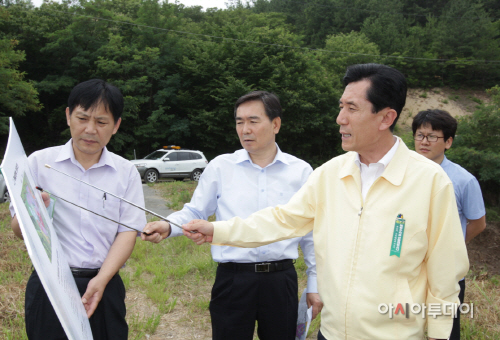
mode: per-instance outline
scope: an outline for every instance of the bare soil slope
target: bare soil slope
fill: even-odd
[[[500,223],[496,222],[487,222],[487,226],[486,230],[473,239],[467,246],[471,270],[481,275],[490,277],[494,275],[500,275]],[[486,219],[488,219],[488,215],[486,215]]]
[[[487,96],[484,91],[456,90],[449,88],[434,88],[432,89],[409,89],[406,104],[398,123],[404,130],[411,128],[411,123],[415,115],[420,111],[428,109],[438,109],[445,110],[456,117],[471,114],[474,112],[479,101],[487,101]]]

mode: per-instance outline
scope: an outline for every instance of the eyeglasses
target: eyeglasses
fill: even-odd
[[[426,136],[422,134],[418,134],[414,136],[414,140],[417,141],[423,141],[426,137],[428,142],[437,142],[439,138],[443,138],[444,139],[446,137],[440,137],[433,135],[428,135]]]

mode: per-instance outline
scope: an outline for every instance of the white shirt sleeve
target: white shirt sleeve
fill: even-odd
[[[318,293],[317,282],[316,262],[315,257],[313,238],[313,232],[309,232],[308,234],[301,238],[299,243],[302,250],[305,262],[308,268],[306,271],[308,277],[307,284],[307,293]],[[313,171],[311,167],[309,167],[308,171],[305,171],[302,185],[304,185],[310,175]]]
[[[220,179],[215,166],[211,161],[205,169],[199,180],[198,185],[194,192],[190,202],[184,205],[183,209],[168,216],[168,219],[175,223],[180,225],[185,224],[194,219],[200,219],[207,220],[209,216],[213,215],[217,208],[217,201],[219,190]],[[171,224],[172,231],[169,237],[173,237],[182,235],[182,229]]]

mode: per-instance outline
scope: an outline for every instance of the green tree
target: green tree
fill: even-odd
[[[305,0],[301,1],[275,0],[252,0],[253,5],[252,10],[258,13],[273,12],[277,12],[286,14],[286,18],[288,23],[292,24],[292,31],[296,33],[304,36],[304,40],[307,45],[313,47],[320,47],[324,45],[327,36],[339,33],[348,33],[352,31],[359,31],[364,20],[371,14],[367,9],[367,2],[363,0]]]
[[[453,161],[461,165],[477,177],[480,183],[486,200],[491,204],[500,205],[500,155],[498,151],[500,148],[500,136],[497,131],[500,131],[500,86],[495,86],[487,91],[491,96],[491,101],[482,103],[473,115],[464,117],[459,120],[457,135],[451,149],[447,152],[447,156]]]
[[[239,41],[225,39],[221,41],[201,38],[185,44],[186,55],[182,60],[180,74],[183,84],[179,96],[179,109],[187,115],[191,124],[191,139],[211,156],[226,152],[231,152],[240,147],[234,128],[233,104],[238,97],[252,90],[266,90],[276,93],[280,98],[284,108],[283,127],[278,136],[278,141],[283,150],[289,152],[317,165],[336,154],[338,128],[334,122],[338,109],[337,101],[339,94],[331,75],[323,68],[315,54],[300,49],[288,48],[279,45],[300,46],[300,38],[289,32],[282,16],[270,13],[252,14],[249,10],[238,9],[233,11],[221,11],[214,13],[207,20],[204,33],[239,40]]]
[[[356,0],[309,0],[299,1],[277,0],[252,0],[252,10],[258,13],[280,12],[286,14],[286,21],[292,25],[291,31],[304,36],[303,40],[309,47],[319,47],[324,45],[327,36],[342,33],[346,34],[353,31],[363,33],[380,48],[380,54],[390,56],[384,59],[374,59],[397,68],[407,75],[411,86],[462,86],[467,85],[492,86],[500,81],[500,64],[494,61],[500,60],[499,46],[500,42],[498,12],[498,1],[488,0],[476,0],[472,2],[464,0],[449,1],[445,0],[372,0],[368,1]],[[452,59],[448,61],[435,61],[431,59]],[[488,59],[494,62],[481,62]],[[481,60],[474,63],[470,60]]]
[[[170,110],[170,102],[176,90],[175,76],[168,75],[167,68],[163,67],[163,61],[160,55],[160,49],[156,47],[147,47],[143,49],[129,44],[120,36],[111,35],[109,43],[103,46],[99,51],[100,56],[96,62],[96,75],[109,81],[121,89],[125,99],[125,110],[122,117],[123,121],[120,131],[110,143],[113,150],[124,153],[130,158],[133,154],[133,149],[138,149],[140,156],[151,148],[157,148],[161,146],[161,141],[165,142],[169,137],[179,142],[184,138],[188,131],[178,131],[179,122],[175,113]],[[140,144],[150,145],[147,150],[143,150]]]
[[[361,30],[369,39],[378,45],[382,54],[403,53],[407,50],[407,43],[408,29],[412,23],[410,18],[408,21],[402,14],[403,3],[399,0],[371,0],[369,4],[369,8],[377,11],[377,14],[372,15],[364,21]]]
[[[0,39],[0,118],[0,134],[7,134],[9,129],[8,116],[18,117],[24,115],[30,111],[35,112],[40,110],[41,107],[38,98],[38,94],[32,83],[24,80],[25,74],[18,70],[20,63],[24,61],[25,57],[24,53],[14,49],[18,42],[7,39]]]
[[[321,61],[328,71],[330,75],[334,77],[338,80],[339,84],[348,66],[355,64],[371,62],[376,62],[380,53],[378,46],[374,43],[363,33],[351,31],[353,32],[346,34],[342,33],[334,35],[328,36],[325,45],[325,50],[331,51],[330,53],[324,52],[320,54]]]
[[[479,1],[457,0],[449,2],[449,6],[444,8],[442,13],[438,20],[430,48],[430,52],[437,54],[439,58],[454,59],[446,64],[446,74],[448,82],[457,83],[466,79],[469,83],[482,86],[496,82],[500,79],[500,65],[496,63],[490,64],[486,63],[468,62],[468,60],[500,60],[500,39],[497,28]]]

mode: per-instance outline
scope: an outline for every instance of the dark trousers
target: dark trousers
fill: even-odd
[[[227,340],[231,339],[244,340],[252,340],[256,321],[258,325],[257,332],[260,340],[295,340],[298,309],[298,292],[297,275],[294,267],[281,271],[262,273],[236,271],[218,266],[216,277],[212,292],[210,306],[213,340]]]
[[[318,333],[317,339],[320,340],[327,340],[322,334],[320,330]]]
[[[29,340],[64,340],[68,339],[47,295],[36,272],[34,270],[26,286],[25,305],[25,311],[26,331]],[[89,320],[92,331],[93,339],[98,340],[116,339],[118,340],[127,339],[128,335],[128,326],[125,320],[126,311],[124,299],[125,299],[125,288],[120,276],[117,274],[109,282],[104,292],[103,297],[91,318]],[[85,293],[88,283],[92,278],[81,278],[75,277],[75,281],[81,296]]]
[[[452,331],[449,339],[452,340],[460,340],[460,311],[458,308],[457,313],[455,318],[454,318]],[[464,300],[465,286],[465,279],[460,281],[459,280],[460,290],[459,296],[460,304],[462,304]]]

